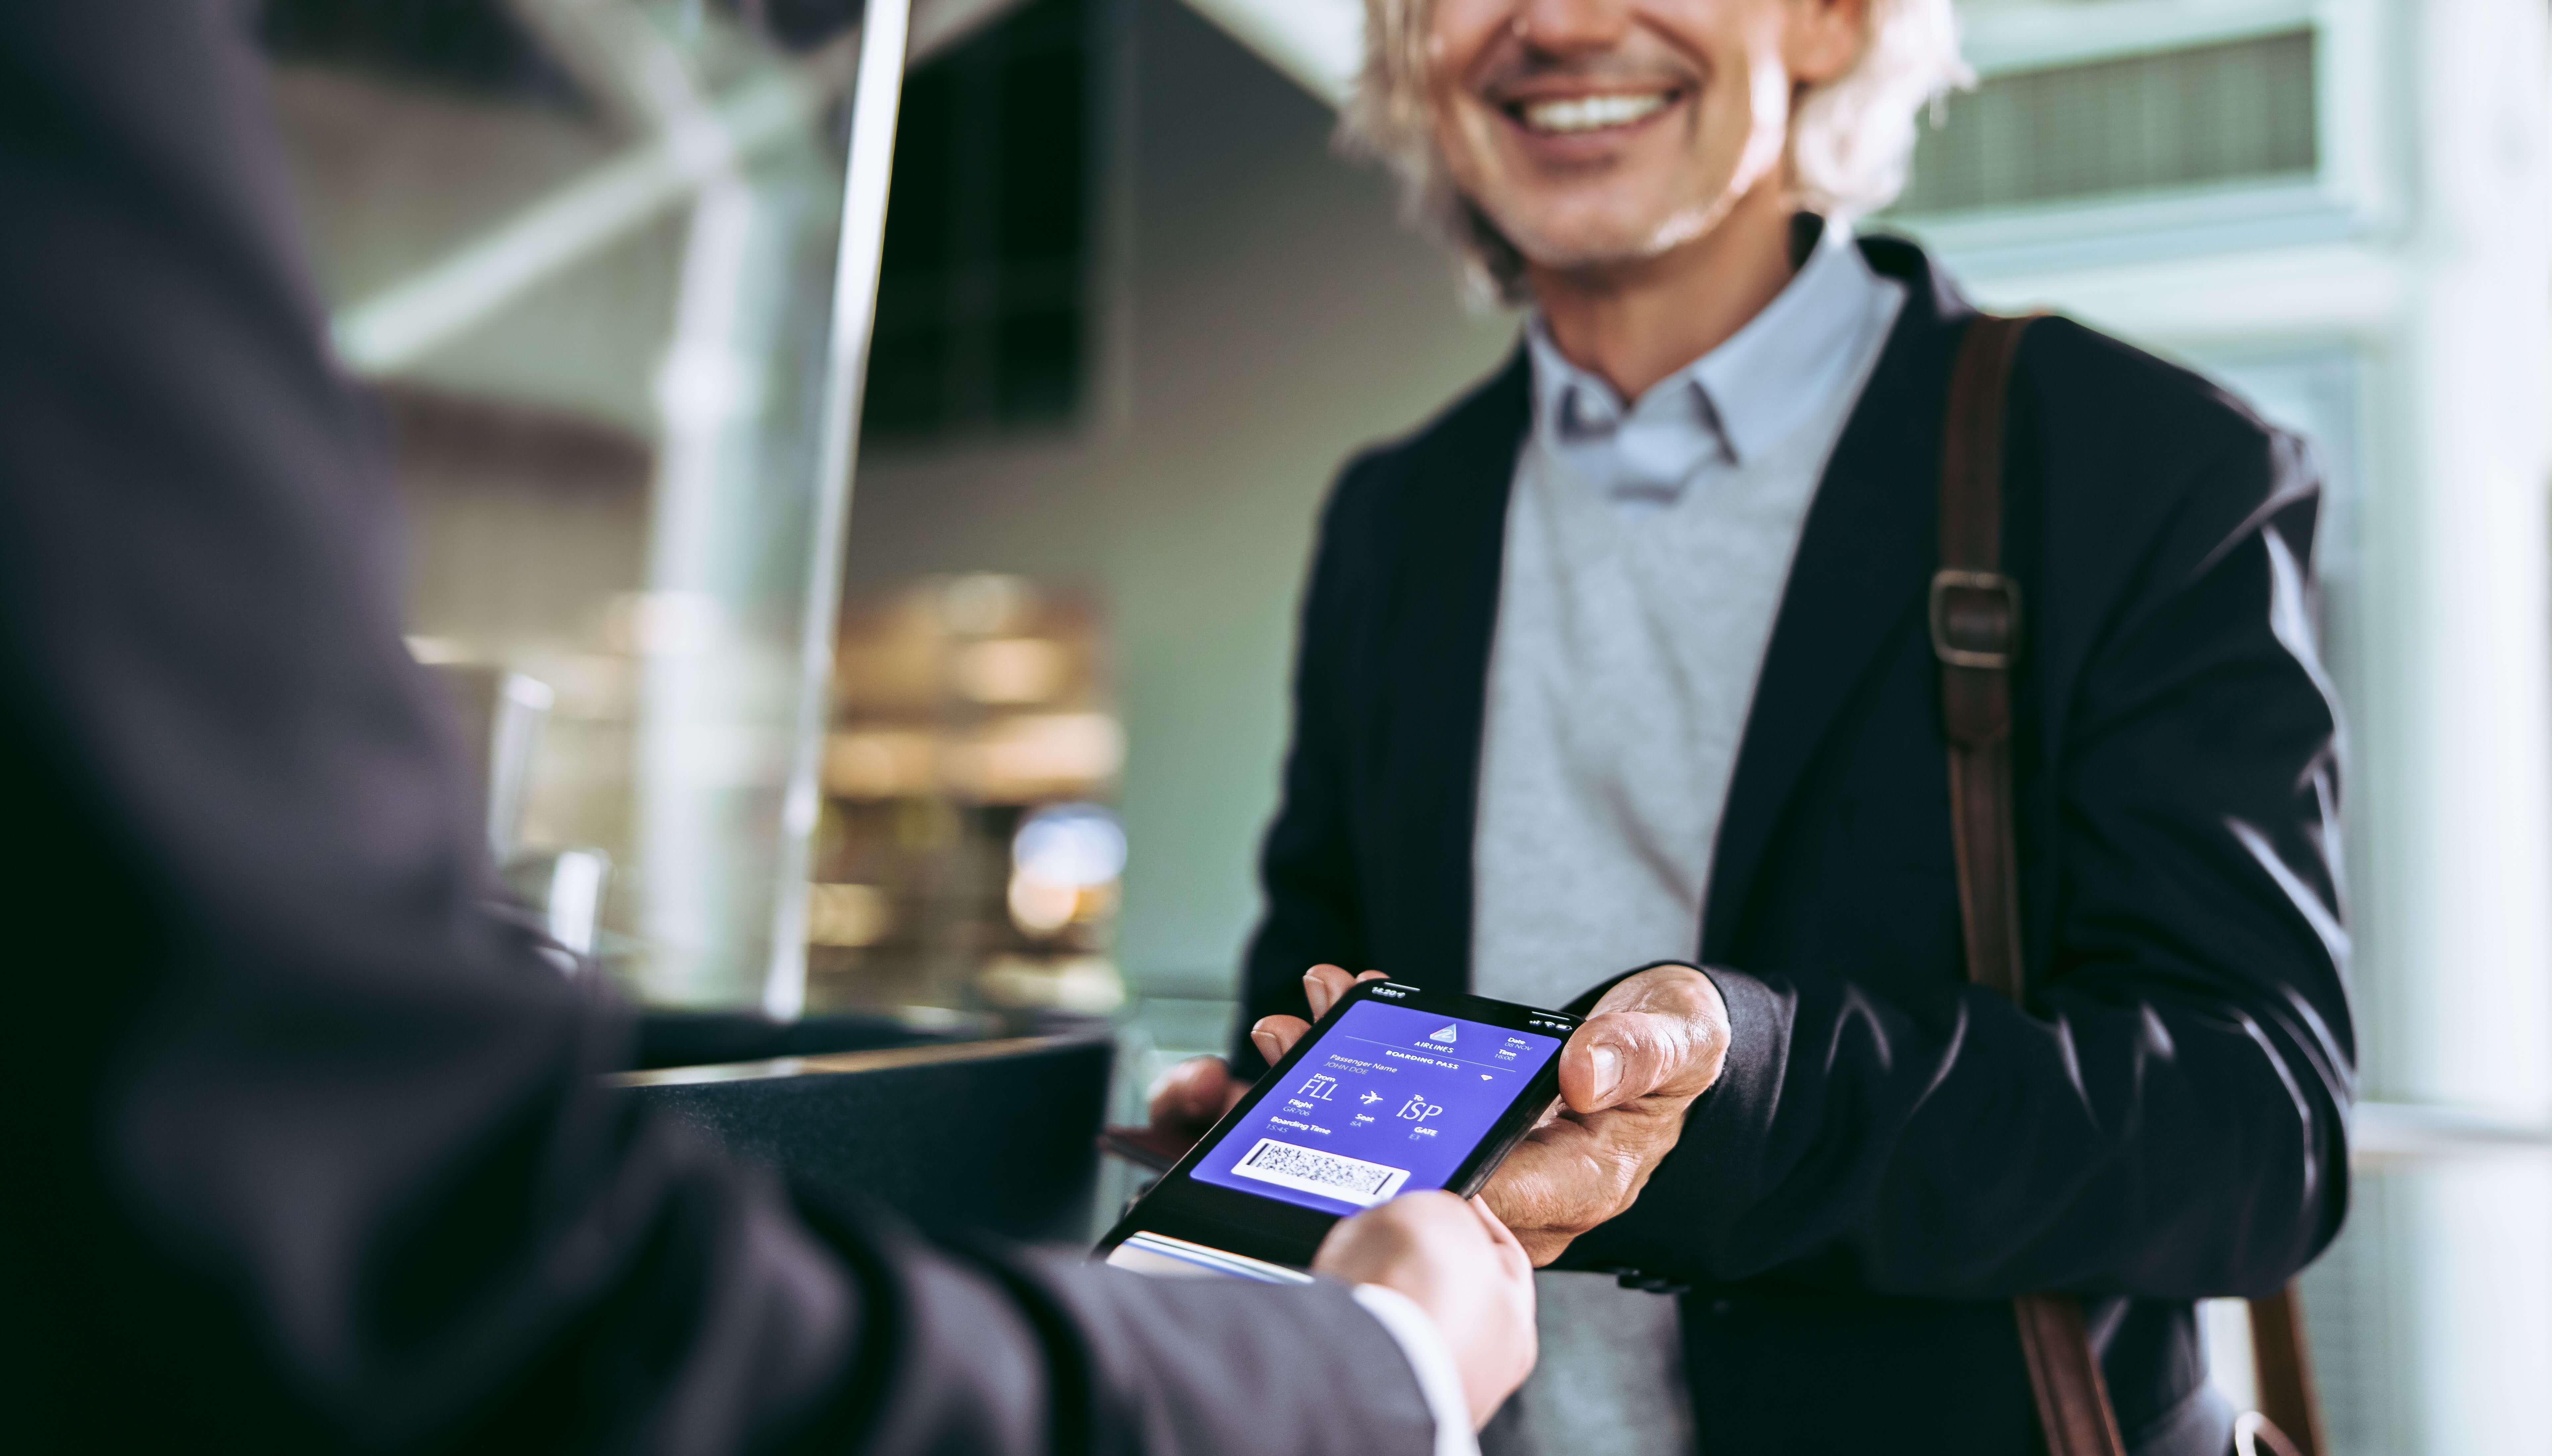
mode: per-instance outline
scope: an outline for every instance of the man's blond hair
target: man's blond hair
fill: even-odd
[[[1843,76],[1805,89],[1793,107],[1788,155],[1801,208],[1846,220],[1884,207],[1902,191],[1915,144],[1917,120],[1938,99],[1974,79],[1960,54],[1951,0],[1870,0],[1861,52]],[[1454,187],[1436,145],[1428,97],[1427,32],[1433,0],[1367,0],[1366,61],[1340,121],[1340,145],[1351,155],[1383,159],[1403,178],[1412,214],[1459,249],[1480,283],[1505,302],[1522,302],[1523,260],[1511,243]]]

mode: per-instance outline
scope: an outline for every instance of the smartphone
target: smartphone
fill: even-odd
[[[1468,994],[1433,992],[1388,980],[1359,983],[1132,1206],[1097,1249],[1109,1264],[1159,1275],[1226,1275],[1278,1283],[1299,1282],[1328,1230],[1339,1219],[1408,1192],[1440,1189],[1471,1196],[1556,1098],[1559,1053],[1580,1017]]]

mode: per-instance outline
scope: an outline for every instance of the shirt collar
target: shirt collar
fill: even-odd
[[[1720,346],[1653,385],[1627,409],[1609,384],[1563,358],[1538,312],[1527,323],[1535,392],[1535,429],[1550,444],[1563,445],[1623,424],[1676,425],[1704,436],[1733,463],[1750,461],[1775,446],[1806,421],[1846,382],[1881,284],[1841,223],[1827,222],[1798,271],[1773,301]]]

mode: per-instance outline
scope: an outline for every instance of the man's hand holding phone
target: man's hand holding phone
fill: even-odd
[[[1200,1056],[1180,1062],[1161,1075],[1149,1090],[1150,1130],[1155,1144],[1174,1159],[1207,1132],[1247,1092],[1251,1084],[1232,1075],[1226,1063],[1219,1056]]]
[[[1730,1041],[1728,1013],[1715,985],[1694,968],[1668,965],[1628,977],[1605,994],[1562,1052],[1559,1076],[1562,1102],[1505,1159],[1480,1197],[1514,1235],[1537,1268],[1554,1261],[1576,1237],[1630,1207],[1655,1167],[1678,1141],[1686,1109],[1718,1079]],[[1219,1058],[1198,1058],[1175,1067],[1152,1089],[1152,1133],[1165,1147],[1190,1145],[1249,1090]],[[1356,976],[1326,964],[1307,972],[1304,985],[1316,1019],[1359,982],[1383,977],[1375,970]],[[1252,1042],[1272,1065],[1310,1029],[1300,1017],[1268,1016],[1252,1027]]]
[[[1538,1351],[1530,1259],[1515,1235],[1481,1204],[1438,1190],[1410,1194],[1340,1221],[1324,1240],[1312,1266],[1315,1271],[1352,1284],[1376,1284],[1404,1295],[1428,1313],[1459,1370],[1474,1428],[1484,1423],[1530,1373]],[[1174,1161],[1246,1093],[1251,1085],[1232,1076],[1222,1058],[1201,1056],[1173,1067],[1151,1088],[1149,1149],[1168,1161]],[[1272,1063],[1291,1047],[1291,1037],[1281,1046],[1262,1046]]]

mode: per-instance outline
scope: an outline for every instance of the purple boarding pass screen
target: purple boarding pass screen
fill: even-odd
[[[1190,1176],[1203,1182],[1333,1213],[1352,1213],[1409,1191],[1441,1189],[1528,1084],[1563,1044],[1556,1038],[1368,999],[1356,1002],[1321,1034],[1319,1046],[1286,1074],[1290,1085],[1269,1090],[1247,1122],[1226,1133],[1194,1168]]]

